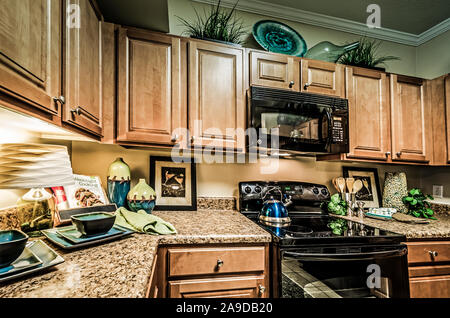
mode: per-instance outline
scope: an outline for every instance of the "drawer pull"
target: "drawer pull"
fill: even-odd
[[[258,288],[259,290],[259,294],[261,295],[265,293],[266,289],[263,285],[259,284]]]
[[[436,251],[428,251],[432,258],[434,258],[438,256],[438,252]]]
[[[292,88],[295,84],[295,82],[294,81],[290,81],[289,84],[289,88]]]
[[[224,264],[223,260],[219,259],[217,261],[217,267],[220,268],[224,265]]]
[[[81,113],[81,108],[79,107],[75,107],[77,108],[71,109],[71,113],[75,115],[78,115],[78,117]]]

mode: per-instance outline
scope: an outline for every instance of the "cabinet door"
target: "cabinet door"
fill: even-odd
[[[344,66],[342,65],[321,61],[301,59],[301,90],[305,92],[330,95],[339,97],[343,97],[345,93],[344,90]]]
[[[235,48],[192,40],[189,44],[189,130],[191,134],[191,143],[195,146],[207,146],[217,148],[226,148],[231,150],[244,151],[245,141],[237,130],[245,131],[245,106],[243,49]]]
[[[0,90],[30,104],[45,114],[60,116],[60,107],[52,98],[60,95],[61,25],[61,5],[59,0],[2,0],[0,14]]]
[[[231,277],[221,278],[201,279],[191,280],[169,281],[169,297],[172,298],[234,298],[266,298],[268,293],[264,285],[264,276],[257,276],[247,277]]]
[[[299,81],[296,82],[297,75],[299,71],[299,66],[295,58],[285,55],[274,54],[251,51],[249,55],[250,63],[250,81],[251,85],[265,86],[275,88],[299,90]]]
[[[449,164],[450,162],[450,75],[448,75],[445,80],[445,96],[446,102],[445,100],[446,105],[446,109],[447,137],[447,159]]]
[[[427,95],[426,82],[421,79],[397,75],[391,75],[391,115],[392,137],[392,161],[428,162],[432,146],[430,138],[431,120],[431,110]]]
[[[66,2],[66,12],[70,5],[78,5],[81,19],[79,28],[72,27],[71,21],[65,21],[64,32],[64,76],[63,95],[66,99],[64,107],[63,117],[63,121],[94,134],[101,136],[102,131],[102,25],[100,13],[95,8],[90,0],[70,0]]]
[[[350,151],[346,156],[350,158],[373,159],[386,161],[388,157],[390,146],[390,130],[388,98],[389,88],[387,78],[385,73],[363,69],[346,67],[346,97],[349,103],[349,121]]]
[[[450,298],[450,275],[444,275],[446,276],[441,276],[419,277],[410,279],[410,298]]]
[[[187,85],[186,74],[186,59],[185,44],[179,38],[145,31],[126,29],[121,29],[119,34],[118,71],[118,131],[117,140],[123,142],[147,143],[152,144],[172,145],[181,140],[171,137],[175,129],[182,128],[186,129],[187,117],[186,95],[185,90]],[[174,137],[182,138],[179,133]]]

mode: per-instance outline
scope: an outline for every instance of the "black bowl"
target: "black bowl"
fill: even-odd
[[[25,248],[27,241],[29,237],[24,233],[20,231],[16,230],[8,230],[4,231],[0,231],[0,268],[7,267],[19,257],[22,253]]]
[[[107,232],[111,229],[114,224],[116,216],[109,213],[103,212],[93,212],[95,213],[79,214],[75,215],[71,217],[72,222],[75,226],[77,230],[81,233],[86,236],[90,236],[103,234]]]

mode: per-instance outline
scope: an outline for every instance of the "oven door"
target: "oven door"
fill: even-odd
[[[281,270],[279,282],[280,286],[280,296],[287,298],[409,298],[409,288],[407,258],[407,247],[403,244],[393,246],[355,246],[339,247],[297,248],[282,250],[280,254],[281,258]]]

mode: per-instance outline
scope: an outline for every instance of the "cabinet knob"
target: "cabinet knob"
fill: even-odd
[[[438,252],[436,251],[428,251],[432,258],[434,258],[438,256]]]
[[[402,152],[401,151],[396,153],[397,157],[401,157]]]
[[[76,108],[71,109],[71,113],[75,115],[80,115],[81,113],[81,109],[80,107],[76,107]]]
[[[191,140],[192,143],[195,142],[196,138],[197,137],[193,136],[192,135]]]
[[[56,97],[52,97],[53,101],[61,104],[61,105],[65,104],[65,97],[61,95],[62,96]]]
[[[311,84],[312,83],[305,83],[304,86],[304,90],[307,90],[308,88]]]
[[[172,136],[171,140],[172,142],[176,142],[179,138],[178,134],[176,134]]]
[[[391,155],[391,152],[387,151],[389,152],[385,152],[385,156],[388,157]]]
[[[295,84],[295,82],[294,81],[290,81],[289,84],[289,88],[292,88]]]
[[[266,290],[266,289],[263,285],[259,284],[258,288],[259,292],[260,295],[264,294]]]
[[[219,259],[217,261],[217,267],[220,268],[224,265],[224,264],[223,260]]]

